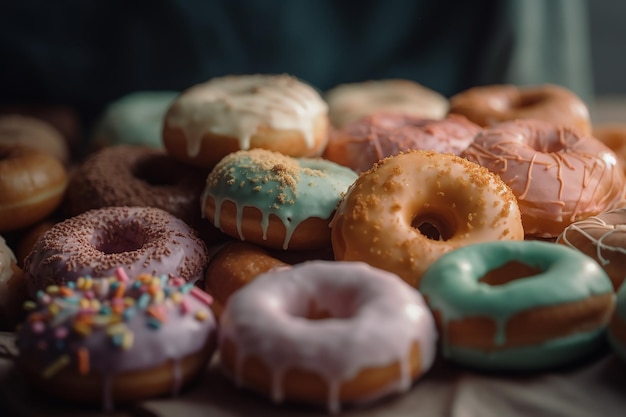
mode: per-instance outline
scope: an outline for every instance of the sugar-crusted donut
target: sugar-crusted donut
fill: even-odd
[[[603,270],[590,258],[568,247],[540,241],[509,241],[505,242],[489,242],[467,246],[444,255],[429,268],[423,277],[419,288],[434,313],[440,333],[444,357],[463,364],[482,369],[517,370],[535,370],[559,366],[585,356],[602,345],[606,328],[614,308],[615,298],[611,282]]]
[[[289,401],[326,405],[330,411],[339,411],[341,404],[369,402],[391,394],[408,391],[413,381],[429,370],[435,358],[436,334],[433,318],[421,295],[393,274],[356,262],[311,261],[287,268],[275,269],[261,275],[232,295],[222,315],[220,326],[219,345],[221,362],[237,383],[268,395],[274,402]]]
[[[316,249],[330,246],[330,231],[328,224],[340,198],[357,177],[355,172],[332,162],[317,158],[293,158],[263,149],[252,149],[233,153],[223,158],[207,177],[202,203],[204,214],[213,224],[229,235],[242,240],[247,240],[265,247],[280,249],[302,250]]]
[[[194,228],[199,228],[201,220],[200,199],[209,170],[190,166],[175,159],[160,150],[144,146],[118,145],[104,148],[88,157],[72,174],[65,203],[67,212],[72,216],[93,209],[115,206],[156,207],[164,210],[183,220]]]
[[[209,308],[210,297],[183,279],[164,276],[141,275],[128,277],[121,267],[113,277],[82,278],[65,286],[52,286],[38,293],[35,300],[27,303],[30,313],[17,333],[16,342],[19,352],[17,364],[30,384],[55,398],[74,403],[101,404],[105,410],[111,410],[115,404],[132,402],[162,395],[175,395],[186,385],[202,373],[216,346],[216,322]]]
[[[464,117],[457,115],[451,115],[441,120],[426,119],[413,116],[398,114],[376,113],[358,120],[331,134],[324,158],[348,167],[358,172],[364,172],[371,168],[373,164],[386,157],[410,150],[431,150],[442,153],[452,153],[458,155],[468,146],[481,128]]]
[[[611,149],[615,153],[620,164],[626,174],[626,124],[615,124],[594,125],[593,130],[593,136],[598,139]]]
[[[204,286],[205,291],[212,296],[214,301],[211,306],[215,314],[219,318],[228,300],[232,294],[250,282],[259,275],[275,267],[288,266],[288,264],[272,256],[264,249],[252,244],[235,240],[225,244],[210,258],[205,275]]]
[[[384,79],[338,85],[327,92],[324,96],[329,106],[329,115],[332,125],[337,128],[341,128],[363,117],[374,113],[381,112],[400,114],[416,117],[434,119],[440,119],[445,116],[449,105],[447,98],[435,91],[411,80],[401,79]]]
[[[612,151],[590,135],[581,135],[578,131],[537,120],[518,120],[503,123],[481,131],[461,156],[484,167],[497,174],[510,186],[518,200],[526,235],[543,238],[556,238],[569,224],[620,206],[625,194],[626,178]]]
[[[384,159],[359,178],[350,188],[341,202],[331,222],[333,251],[337,260],[362,261],[397,274],[410,284],[416,286],[429,265],[446,252],[473,243],[494,240],[521,240],[524,236],[517,202],[509,187],[498,177],[478,165],[451,154],[440,154],[430,151],[413,151]]]
[[[163,141],[168,153],[180,160],[196,165],[212,167],[223,157],[232,152],[254,148],[263,148],[296,157],[319,156],[326,146],[328,138],[328,106],[315,89],[294,77],[286,75],[240,75],[215,78],[184,91],[174,102],[167,112],[164,122]]]
[[[70,159],[70,155],[68,143],[62,136],[60,132],[51,125],[39,119],[32,117],[17,115],[5,115],[0,117],[0,143],[7,144],[18,144],[34,148],[47,153],[59,159],[62,163],[67,164]]]
[[[626,285],[622,285],[617,289],[616,300],[616,307],[611,318],[607,331],[609,343],[616,355],[624,361],[626,361]]]
[[[32,251],[25,259],[24,268],[31,296],[51,285],[62,285],[86,276],[96,277],[111,275],[119,267],[124,267],[132,274],[162,274],[181,277],[189,281],[194,282],[202,278],[207,259],[207,250],[205,244],[196,236],[196,232],[181,220],[158,208],[142,207],[108,207],[100,209],[91,210],[56,224],[40,237]]]
[[[484,127],[491,126],[500,122],[518,119],[530,119],[541,120],[558,125],[577,129],[584,134],[591,134],[591,125],[589,111],[585,103],[571,91],[558,85],[546,84],[541,86],[523,87],[511,85],[490,85],[471,88],[456,95],[451,98],[449,113],[464,115],[470,120]]]
[[[68,182],[66,169],[58,159],[44,152],[26,146],[14,144],[0,144],[0,232],[15,231],[33,225],[53,212],[61,204]]]
[[[0,329],[7,330],[14,330],[22,311],[22,304],[26,299],[26,287],[22,269],[17,264],[17,260],[12,250],[8,247],[4,238],[0,235]]]
[[[556,242],[572,247],[591,257],[599,263],[612,281],[615,291],[619,290],[626,277],[626,208],[621,208],[605,212],[571,224],[558,236]]]
[[[175,91],[137,91],[126,95],[108,104],[96,125],[91,136],[91,146],[97,149],[107,146],[125,145],[146,146],[152,148],[163,148],[162,136],[163,120],[167,111],[173,102],[180,93]]]

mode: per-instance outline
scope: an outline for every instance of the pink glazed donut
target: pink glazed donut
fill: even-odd
[[[221,359],[226,370],[238,384],[269,395],[275,403],[285,400],[327,406],[330,412],[338,412],[341,405],[370,402],[391,394],[408,391],[413,381],[430,369],[435,357],[437,336],[433,317],[420,294],[394,274],[357,262],[311,261],[289,267],[278,267],[260,275],[246,286],[233,294],[221,315],[219,343]]]
[[[109,207],[89,211],[56,224],[39,238],[30,254],[25,258],[24,266],[30,294],[33,298],[38,291],[46,289],[49,285],[61,285],[85,276],[98,277],[111,276],[118,267],[125,267],[130,274],[172,275],[194,282],[201,278],[207,261],[207,250],[205,244],[196,236],[196,232],[181,220],[161,209],[146,207]]]

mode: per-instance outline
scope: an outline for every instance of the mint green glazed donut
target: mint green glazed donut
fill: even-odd
[[[615,297],[610,280],[602,268],[590,257],[562,245],[537,241],[498,241],[470,245],[445,254],[427,270],[420,284],[420,290],[428,300],[429,306],[438,318],[442,342],[443,356],[452,361],[475,368],[489,370],[535,370],[559,366],[589,354],[602,344],[606,327],[615,303]],[[508,345],[507,339],[513,339],[508,328],[509,322],[520,314],[552,306],[567,307],[570,323],[588,323],[581,329],[563,329],[563,334],[538,342],[527,342],[523,339],[539,338],[531,326],[516,334],[513,346]],[[463,327],[461,320],[487,318],[495,322],[495,334],[491,340],[480,341],[480,347],[451,342],[450,323]],[[582,304],[570,307],[599,295],[600,307],[589,313]],[[545,321],[564,319],[556,314],[544,314],[540,322],[535,322],[540,326],[550,325]],[[551,323],[552,327],[561,328],[558,324]],[[492,283],[485,282],[488,274]]]
[[[163,120],[167,111],[179,92],[173,91],[139,91],[127,95],[109,104],[100,118],[92,134],[92,144],[94,148],[98,148],[123,144],[147,146],[153,148],[163,148],[162,136]]]
[[[623,283],[618,290],[617,295],[616,307],[610,324],[608,330],[608,340],[615,354],[623,360],[626,361],[626,285]]]

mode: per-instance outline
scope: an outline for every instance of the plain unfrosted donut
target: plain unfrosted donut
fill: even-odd
[[[574,128],[585,134],[591,134],[591,124],[589,111],[585,103],[571,91],[558,85],[547,84],[538,86],[521,87],[512,85],[492,85],[475,87],[457,94],[450,99],[450,106],[449,113],[464,115],[470,120],[484,127],[492,126],[501,122],[518,119],[529,119],[542,120],[556,125]]]
[[[55,157],[64,164],[68,164],[70,159],[70,153],[68,143],[62,136],[60,132],[51,125],[41,120],[34,117],[25,116],[15,115],[8,115],[0,116],[0,143],[7,144],[17,144],[31,147],[49,154]]]
[[[0,232],[15,231],[33,225],[53,212],[62,202],[68,183],[67,171],[61,162],[56,158],[42,151],[21,145],[13,144],[0,144]]]
[[[269,395],[275,402],[292,401],[324,405],[331,411],[337,412],[342,404],[372,401],[391,394],[406,392],[413,381],[428,371],[434,362],[436,350],[436,332],[433,318],[420,294],[393,274],[357,262],[311,261],[290,267],[274,269],[257,277],[229,299],[220,321],[219,349],[223,365],[239,384]]]
[[[492,240],[521,240],[524,235],[519,211],[516,200],[510,189],[499,177],[478,165],[451,154],[441,154],[430,151],[413,151],[384,159],[367,172],[361,175],[344,196],[331,222],[333,251],[337,260],[362,261],[397,274],[410,284],[416,286],[429,265],[445,253],[465,245]]]

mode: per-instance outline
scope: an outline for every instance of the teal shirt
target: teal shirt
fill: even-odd
[[[133,91],[160,90],[180,90],[215,76],[246,73],[290,73],[324,91],[340,83],[395,77],[411,79],[448,96],[475,85],[508,82],[519,84],[556,83],[569,87],[586,99],[591,97],[590,63],[585,0],[528,1],[524,0],[459,0],[437,1],[399,0],[177,0],[66,0],[48,1],[0,2],[0,53],[4,63],[0,67],[0,103],[51,102],[73,105],[88,121],[100,113],[106,104]]]

